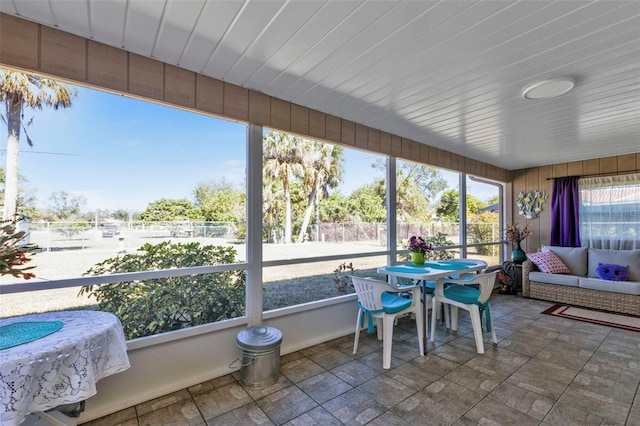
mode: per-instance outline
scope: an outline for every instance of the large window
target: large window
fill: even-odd
[[[413,235],[421,235],[438,250],[431,256],[448,257],[471,257],[484,260],[489,264],[500,264],[500,242],[501,238],[500,213],[501,208],[500,191],[501,184],[482,180],[443,169],[415,163],[398,160],[396,172],[396,188],[397,248],[399,252],[406,251],[408,239]],[[462,194],[460,190],[460,180],[462,176],[466,196],[461,210]],[[399,261],[409,260],[405,252],[398,256]],[[464,210],[466,226],[461,227],[461,214]]]
[[[500,256],[500,243],[503,238],[503,227],[500,223],[502,204],[500,195],[502,184],[487,181],[467,176],[466,181],[466,227],[467,257],[479,258],[484,260],[490,265],[496,265],[501,263]]]
[[[399,252],[398,261],[405,261],[409,259],[406,253],[408,241],[413,235],[421,236],[439,251],[443,251],[442,256],[449,257],[457,257],[459,253],[460,239],[459,228],[458,205],[459,192],[457,188],[459,183],[459,174],[431,166],[400,160],[396,161],[396,212],[397,248]]]
[[[244,314],[244,274],[242,270],[218,271],[201,267],[243,262],[246,258],[246,125],[236,123],[81,87],[69,86],[74,95],[70,108],[33,110],[25,108],[23,121],[32,146],[28,146],[24,132],[20,144],[18,212],[23,219],[17,225],[28,232],[28,242],[40,248],[29,264],[36,277],[28,281],[8,275],[0,275],[0,284],[17,284],[27,290],[52,281],[107,274],[119,274],[137,271],[171,271],[133,278],[108,279],[108,283],[87,288],[79,295],[82,284],[52,290],[3,294],[0,315],[9,316],[33,312],[82,307],[98,308],[95,296],[100,296],[100,307],[119,312],[123,320],[141,316],[143,306],[155,306],[156,312],[149,312],[148,319],[157,325],[135,325],[151,333]],[[0,167],[6,164],[7,127],[2,125]],[[185,309],[173,313],[161,312],[171,298]],[[215,309],[216,298],[230,297],[231,303]],[[197,296],[200,307],[192,302]]]
[[[347,148],[317,140],[312,140],[273,130],[265,130],[263,141],[263,256],[266,266],[263,271],[264,295],[264,310],[270,310],[337,296],[353,292],[350,286],[343,288],[339,279],[348,272],[335,272],[345,265],[353,265],[348,273],[373,275],[376,267],[386,263],[385,257],[374,253],[386,251],[385,157],[378,155]]]
[[[640,174],[630,174],[628,175],[585,178],[579,179],[580,203],[579,217],[580,221],[580,234],[582,245],[598,248],[619,249],[640,249]]]

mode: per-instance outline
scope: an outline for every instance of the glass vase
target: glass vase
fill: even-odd
[[[523,263],[526,259],[526,253],[522,249],[520,245],[520,242],[518,242],[512,252],[512,261],[517,264],[519,264]]]

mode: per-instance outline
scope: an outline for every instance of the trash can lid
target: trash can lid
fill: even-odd
[[[282,332],[276,328],[265,326],[257,326],[243,329],[237,334],[236,343],[240,349],[255,350],[270,350],[276,348],[282,342]]]

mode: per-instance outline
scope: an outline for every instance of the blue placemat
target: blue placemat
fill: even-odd
[[[469,266],[477,266],[479,262],[460,260],[443,260],[445,261],[440,261],[441,264],[455,264]]]
[[[451,270],[464,269],[468,267],[470,265],[460,265],[462,264],[455,265],[451,263],[444,264],[432,263],[425,263],[426,266],[436,269],[443,270]]]
[[[18,322],[2,326],[0,326],[0,350],[5,349],[33,341],[46,336],[60,330],[63,326],[63,321],[41,321],[39,322]]]
[[[404,263],[406,264],[402,264],[402,266],[407,267],[417,268],[428,269],[423,265],[425,264]]]
[[[385,268],[386,271],[392,272],[413,273],[418,274],[422,274],[426,272],[428,272],[428,268],[427,268],[420,266],[415,265],[411,266],[407,264],[408,265],[400,266],[390,266]]]

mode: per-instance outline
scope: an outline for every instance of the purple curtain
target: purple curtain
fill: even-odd
[[[579,229],[580,225],[579,220],[579,201],[578,176],[570,176],[572,177],[555,178],[553,184],[551,215],[551,224],[550,245],[566,247],[577,247],[581,246]]]

